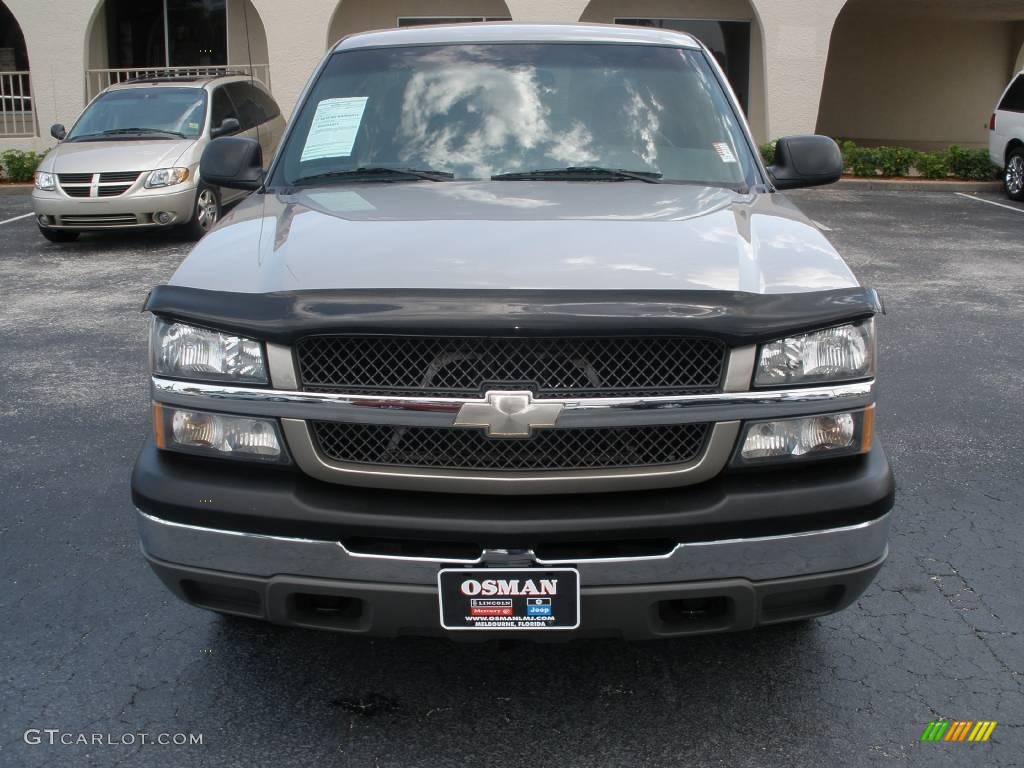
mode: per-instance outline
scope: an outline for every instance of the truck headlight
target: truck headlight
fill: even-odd
[[[817,458],[828,458],[865,453],[869,451],[872,437],[874,405],[863,410],[826,414],[782,420],[765,421],[748,423],[745,427],[739,449],[734,459],[734,464],[749,465],[782,461]]]
[[[54,191],[56,188],[56,175],[51,173],[41,172],[36,172],[34,175],[34,182],[37,189],[45,191]]]
[[[151,369],[155,374],[187,379],[215,381],[228,381],[263,384],[268,383],[263,347],[259,341],[180,323],[153,318],[150,347]]]
[[[154,402],[153,411],[155,440],[158,449],[225,458],[265,461],[273,463],[288,463],[289,459],[283,448],[276,420],[232,415],[178,408]]]
[[[754,382],[757,387],[846,381],[872,377],[875,371],[875,348],[874,319],[861,321],[774,341],[761,346]]]
[[[145,184],[145,188],[156,188],[176,185],[185,182],[189,177],[189,172],[188,168],[180,167],[175,168],[165,168],[152,171],[147,178]]]

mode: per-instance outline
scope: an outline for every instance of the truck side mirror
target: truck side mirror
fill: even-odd
[[[835,141],[828,137],[819,135],[802,135],[782,138],[778,140],[775,151],[775,162],[768,170],[777,189],[783,190],[817,186],[834,183],[842,176],[843,162],[841,152]]]
[[[264,178],[261,146],[256,140],[243,137],[220,137],[209,143],[203,152],[200,162],[200,177],[208,183],[216,186],[253,191],[262,185]]]
[[[66,137],[67,133],[64,125],[59,123],[51,126],[50,132],[51,136],[59,141],[63,141]]]

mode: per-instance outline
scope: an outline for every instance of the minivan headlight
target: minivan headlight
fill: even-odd
[[[875,371],[875,348],[874,319],[856,322],[774,341],[761,346],[753,385],[760,387],[846,381],[872,377]]]
[[[240,382],[264,384],[268,383],[263,347],[260,341],[154,317],[152,324],[150,351],[152,371],[156,374],[185,379]]]
[[[189,178],[189,168],[179,167],[177,168],[165,168],[152,171],[147,178],[145,185],[146,188],[157,188],[171,186],[179,184],[185,181]]]
[[[43,172],[36,172],[34,175],[35,188],[45,191],[54,191],[56,188],[56,175],[51,173]]]

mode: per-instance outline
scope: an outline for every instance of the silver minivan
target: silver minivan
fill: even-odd
[[[92,100],[70,130],[55,124],[50,132],[60,143],[45,156],[36,173],[32,202],[42,236],[53,242],[71,242],[83,231],[178,227],[197,240],[217,222],[223,207],[245,196],[244,192],[225,190],[204,183],[199,171],[200,155],[211,140],[219,136],[236,135],[257,139],[268,163],[287,125],[277,104],[263,85],[242,75],[134,80],[109,87]]]

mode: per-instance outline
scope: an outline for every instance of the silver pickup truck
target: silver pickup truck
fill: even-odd
[[[836,143],[815,135],[779,140],[774,166],[764,168],[739,106],[713,56],[689,35],[629,27],[496,24],[429,27],[360,34],[339,42],[312,76],[269,171],[253,139],[220,137],[205,150],[200,172],[211,184],[253,191],[150,296],[153,433],[138,458],[131,481],[144,554],[167,587],[194,606],[291,625],[377,635],[651,638],[740,629],[825,615],[851,605],[885,561],[895,481],[873,426],[878,296],[859,283],[831,245],[779,190],[835,182],[842,168]]]

